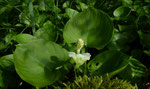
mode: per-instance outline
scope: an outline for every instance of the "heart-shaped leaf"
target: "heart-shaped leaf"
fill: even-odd
[[[126,55],[118,51],[114,50],[110,50],[106,51],[102,53],[101,53],[98,55],[88,63],[88,66],[90,71],[92,75],[103,75],[107,73],[111,74],[109,75],[114,75],[119,72],[121,71],[128,65],[129,61],[129,57]]]
[[[113,30],[113,24],[108,15],[102,11],[100,10],[94,9],[96,8],[89,7],[89,8],[78,14],[70,19],[65,26],[64,30],[63,35],[64,38],[67,43],[76,43],[79,38],[82,38],[85,42],[85,44],[89,47],[97,48],[98,49],[102,49],[110,40],[112,36]]]
[[[57,80],[58,80],[61,75],[61,71],[62,67],[65,63],[68,57],[68,52],[57,44],[52,42],[46,42],[45,40],[39,39],[38,40],[34,40],[25,44],[21,44],[17,45],[17,47],[14,53],[14,62],[16,70],[20,77],[25,81],[29,83],[34,86],[39,87],[44,87],[51,84]]]

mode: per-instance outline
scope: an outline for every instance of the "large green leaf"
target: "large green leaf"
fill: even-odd
[[[61,48],[58,44],[52,42],[48,42],[41,39],[37,40],[34,40],[25,44],[19,44],[16,49],[14,53],[14,62],[16,70],[20,77],[25,81],[29,83],[34,86],[39,87],[43,87],[51,84],[57,80],[58,80],[61,75],[61,66],[63,66],[68,57],[68,53],[65,49]]]
[[[102,53],[101,53],[98,55],[88,63],[88,66],[90,71],[92,75],[103,75],[107,73],[111,74],[109,75],[114,75],[119,72],[121,71],[128,65],[129,61],[129,57],[126,55],[118,51],[114,50],[110,50],[106,51]]]
[[[78,39],[81,38],[85,41],[85,44],[89,47],[97,48],[98,49],[102,49],[110,40],[112,36],[113,30],[113,24],[108,15],[102,11],[96,9],[91,7],[89,7],[89,8],[78,14],[69,20],[65,26],[64,30],[63,35],[64,38],[67,43],[73,43],[77,42]]]
[[[35,34],[36,37],[42,39],[46,40],[47,41],[56,41],[57,37],[57,31],[55,29],[54,25],[49,21],[48,21],[44,23],[43,27],[38,30]]]

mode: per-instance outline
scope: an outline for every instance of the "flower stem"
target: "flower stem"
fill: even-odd
[[[77,49],[77,54],[80,54],[80,50],[82,49]]]
[[[86,75],[87,69],[86,71],[87,62],[85,62],[84,71],[84,75]]]
[[[77,79],[77,72],[75,67],[74,67],[75,79]]]

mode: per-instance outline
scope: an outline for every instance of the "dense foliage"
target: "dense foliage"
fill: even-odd
[[[125,83],[129,84],[129,82],[134,85],[137,84],[138,88],[143,88],[149,87],[150,77],[150,27],[150,0],[0,0],[0,88],[5,89],[32,89],[33,87],[40,88],[46,88],[54,86],[58,86],[63,82],[71,82],[78,79],[82,78],[77,76],[81,76],[85,75],[92,78],[95,76],[105,76],[107,73],[111,78],[110,85],[113,80],[114,76],[122,80],[117,79],[115,80],[120,81],[124,84],[123,80],[129,81]]]
[[[54,87],[55,89],[138,89],[136,85],[134,86],[132,86],[129,82],[121,80],[117,78],[111,80],[107,75],[103,77],[93,76],[95,77],[89,78],[88,76],[84,75],[83,77],[79,76],[73,83],[64,84],[64,87],[63,88],[61,87]]]

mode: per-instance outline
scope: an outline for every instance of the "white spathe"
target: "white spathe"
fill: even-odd
[[[76,64],[76,68],[77,68],[82,65],[88,60],[90,60],[91,55],[90,54],[90,53],[77,54],[74,52],[67,52],[69,53],[69,57],[72,57]]]

